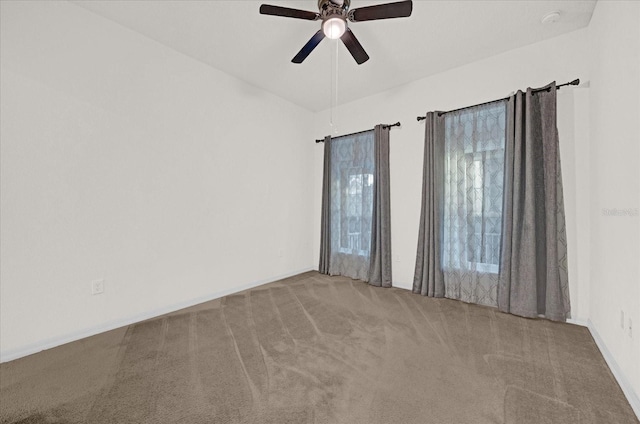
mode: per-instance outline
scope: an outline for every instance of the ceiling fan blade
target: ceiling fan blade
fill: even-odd
[[[317,31],[313,37],[309,40],[292,60],[293,63],[297,63],[299,64],[303,62],[306,58],[317,46],[322,40],[325,36],[322,30]]]
[[[320,17],[318,13],[314,12],[295,9],[285,7],[262,4],[260,7],[260,14],[277,16],[293,18],[309,20],[316,20]]]
[[[341,39],[353,57],[359,65],[367,61],[369,57],[351,30],[347,28]]]
[[[404,17],[409,17],[412,12],[412,1],[410,0],[391,3],[389,3],[358,8],[351,11],[348,16],[351,21],[355,22]]]

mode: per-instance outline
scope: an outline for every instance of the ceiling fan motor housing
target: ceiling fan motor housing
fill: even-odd
[[[343,18],[346,18],[349,8],[351,0],[318,0],[318,8],[320,12],[321,18],[324,20],[330,17],[337,15]]]

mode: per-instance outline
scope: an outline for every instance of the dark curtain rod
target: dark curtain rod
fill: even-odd
[[[383,123],[382,128],[387,128],[398,127],[402,126],[400,122],[397,122],[393,124],[384,124]],[[371,131],[372,130],[363,130],[365,131],[361,131],[349,134],[338,136],[333,138],[335,138],[350,136],[360,134]],[[315,141],[316,143],[320,143],[324,142],[324,139],[316,139]]]
[[[488,104],[506,100],[507,100],[512,96],[507,96],[507,97],[495,100],[488,101],[476,105],[468,106],[448,111],[438,112],[438,116],[442,116],[444,114],[458,111],[469,108],[486,105]],[[580,82],[579,78],[572,81],[562,84],[556,86],[556,89],[560,90],[559,89],[564,86],[574,85],[578,86]],[[532,93],[543,91],[549,91],[551,88],[540,88],[536,89],[532,89]],[[418,116],[416,121],[421,121],[427,118],[425,116]]]

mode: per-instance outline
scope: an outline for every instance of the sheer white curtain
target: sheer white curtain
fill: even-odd
[[[444,127],[444,184],[442,250],[442,266],[445,289],[445,297],[490,306],[497,306],[497,290],[499,278],[504,171],[506,101],[500,101],[445,114]]]
[[[329,274],[346,276],[367,281],[369,276],[372,226],[372,212],[375,166],[374,143],[374,130],[331,139],[331,151],[330,182],[331,186],[330,213],[330,249]]]

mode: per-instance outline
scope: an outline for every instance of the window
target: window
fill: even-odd
[[[445,164],[443,258],[443,270],[468,271],[498,274],[500,260],[504,167],[505,125],[505,103],[501,102],[466,109],[448,114],[445,119]]]
[[[349,276],[366,280],[368,276],[371,239],[374,173],[375,162],[374,153],[374,131],[365,132],[331,139],[331,261],[330,273]]]

